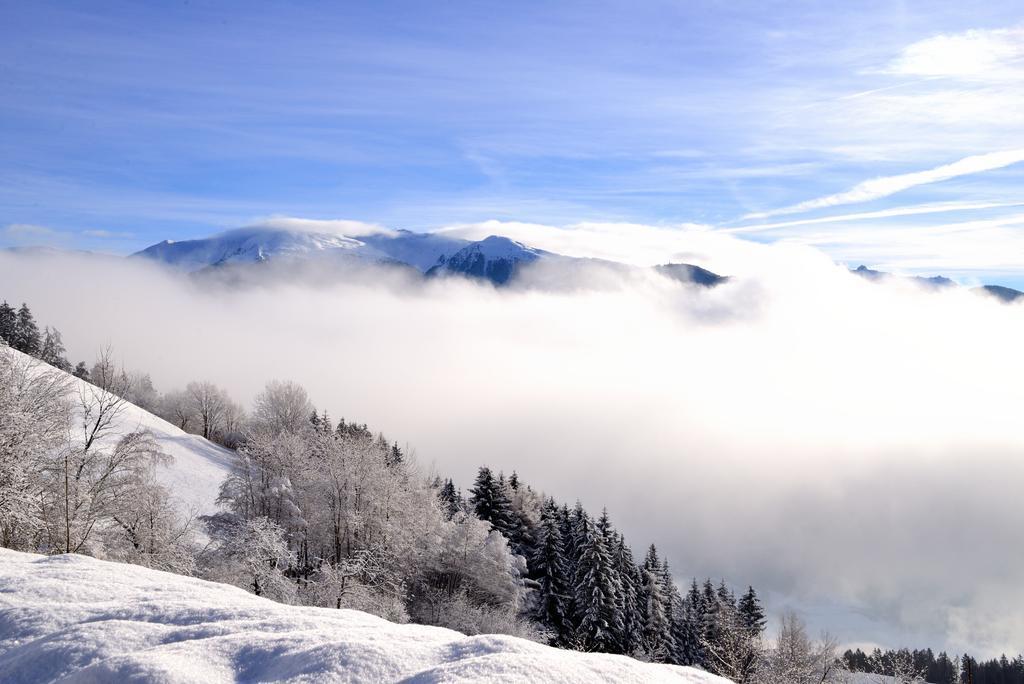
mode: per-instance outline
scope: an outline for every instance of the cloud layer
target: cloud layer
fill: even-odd
[[[565,500],[580,498],[592,509],[604,505],[637,547],[657,541],[681,577],[715,575],[771,592],[773,612],[790,603],[811,610],[812,619],[847,640],[995,651],[1016,649],[1024,638],[1019,579],[1024,570],[1016,532],[1024,523],[1016,493],[1024,483],[1024,438],[1019,429],[1024,369],[1016,360],[1024,330],[1024,307],[1003,305],[966,291],[924,292],[909,283],[872,284],[850,275],[820,252],[797,245],[756,245],[704,230],[582,224],[570,230],[525,225],[537,246],[644,263],[685,257],[735,278],[713,291],[686,287],[650,272],[587,264],[570,272],[543,266],[527,273],[521,286],[502,291],[461,280],[419,283],[397,273],[373,270],[344,277],[323,273],[242,288],[191,282],[143,263],[78,256],[0,255],[0,296],[30,302],[41,321],[60,327],[76,361],[113,342],[130,367],[149,370],[162,390],[206,377],[248,402],[269,378],[292,378],[307,387],[319,408],[384,430],[466,487],[479,463],[508,471]],[[458,228],[462,235],[508,227],[491,224]],[[656,260],[657,245],[668,245],[670,257]],[[870,627],[850,617],[869,616]]]

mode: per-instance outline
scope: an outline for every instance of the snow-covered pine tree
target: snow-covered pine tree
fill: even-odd
[[[700,638],[704,655],[707,656],[709,650],[716,650],[719,639],[719,618],[720,608],[718,596],[709,577],[704,582],[701,588],[700,616]],[[707,666],[710,664],[705,660],[702,665]]]
[[[536,549],[531,559],[531,569],[538,584],[537,620],[553,633],[552,644],[563,648],[571,643],[570,598],[573,587],[566,569],[565,552],[560,523],[559,509],[553,500],[549,499],[543,508]]]
[[[508,539],[514,527],[511,505],[505,490],[507,485],[503,480],[494,478],[493,473],[487,466],[479,468],[477,477],[471,490],[470,502],[477,517],[490,523],[492,527]]]
[[[24,353],[34,356],[38,356],[41,344],[40,335],[37,325],[27,304],[23,303],[17,313],[17,317],[13,333],[12,347]]]
[[[701,666],[705,663],[702,645],[703,613],[702,607],[703,599],[696,579],[694,579],[684,599],[684,608],[680,621],[680,626],[677,630],[678,647],[683,664]]]
[[[17,314],[14,308],[9,305],[5,299],[0,305],[0,338],[10,346],[14,346],[14,335],[17,323]]]
[[[665,593],[665,587],[663,579],[663,567],[658,557],[656,547],[652,544],[649,548],[642,567],[644,584],[642,588],[643,604],[643,650],[652,661],[663,662],[670,656],[671,636],[671,626],[668,613],[668,597]]]
[[[640,650],[642,634],[641,612],[639,604],[642,579],[639,568],[636,564],[631,549],[626,543],[623,535],[618,534],[613,545],[613,566],[616,570],[620,584],[620,590],[617,596],[617,604],[622,620],[622,629],[617,638],[617,651],[627,655],[637,654]]]
[[[622,627],[616,604],[611,560],[604,542],[604,537],[587,515],[581,521],[579,546],[580,554],[576,571],[575,592],[577,617],[576,632],[576,648],[587,651],[608,652],[615,647],[615,635],[621,633]]]
[[[513,473],[513,477],[506,481],[503,477],[499,477],[498,483],[508,502],[509,510],[507,527],[503,532],[508,540],[514,553],[530,559],[533,555],[536,547],[535,530],[539,516],[538,498],[529,488],[523,486],[517,475]]]
[[[438,495],[441,503],[442,510],[447,520],[452,520],[453,517],[464,508],[464,504],[461,494],[454,485],[453,481],[449,477],[440,488]]]
[[[54,367],[67,372],[71,370],[71,366],[65,356],[66,351],[59,331],[53,328],[46,326],[44,332],[43,341],[39,353],[39,359]]]
[[[748,589],[740,599],[737,608],[741,624],[751,636],[758,636],[764,631],[766,622],[765,614],[762,607],[759,599],[753,587],[749,585]]]

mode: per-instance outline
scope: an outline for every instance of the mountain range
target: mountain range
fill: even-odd
[[[355,262],[397,265],[413,269],[426,277],[462,276],[485,280],[499,287],[511,283],[523,267],[540,261],[565,263],[596,262],[600,260],[570,257],[530,247],[507,237],[492,235],[478,241],[472,241],[439,233],[417,233],[405,230],[383,231],[355,236],[350,236],[293,229],[261,226],[235,229],[206,238],[183,241],[166,240],[133,254],[132,258],[147,259],[189,272],[207,272],[227,267],[302,259],[334,259],[340,263]],[[655,268],[665,275],[677,281],[709,287],[722,283],[726,278],[700,267],[689,264],[666,264]],[[620,267],[625,265],[602,262]]]

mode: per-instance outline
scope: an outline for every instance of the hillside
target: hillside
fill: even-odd
[[[230,451],[199,436],[191,434],[131,403],[125,403],[122,410],[115,420],[111,437],[124,435],[134,431],[145,430],[149,432],[165,454],[173,458],[170,464],[156,466],[156,479],[167,488],[175,499],[180,502],[185,513],[208,514],[216,512],[216,501],[220,484],[228,473],[231,455]],[[92,391],[92,385],[70,375],[75,391]]]
[[[0,682],[49,682],[69,676],[77,681],[233,682],[237,681],[376,682],[447,681],[670,682],[709,684],[727,681],[694,669],[642,663],[627,657],[564,651],[513,637],[490,635],[467,637],[451,630],[417,625],[398,625],[357,611],[287,606],[251,595],[241,589],[143,568],[69,555],[48,557],[0,549]]]
[[[215,512],[219,487],[229,470],[231,452],[199,436],[191,434],[133,404],[125,402],[113,421],[106,440],[112,441],[126,434],[141,430],[149,432],[165,454],[173,459],[168,465],[157,465],[155,473],[158,481],[166,487],[181,505],[183,513],[207,514]],[[24,362],[38,364],[39,369],[64,375],[69,384],[72,406],[79,411],[77,397],[83,393],[87,396],[99,390],[92,385],[74,376],[29,358],[16,350],[6,347],[1,352],[14,355]],[[78,430],[78,418],[73,427]]]

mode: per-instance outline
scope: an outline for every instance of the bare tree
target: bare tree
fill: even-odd
[[[760,684],[826,684],[846,681],[847,673],[837,658],[838,641],[826,633],[818,641],[813,641],[808,637],[805,625],[795,613],[790,612],[783,615],[774,647],[766,652],[752,680]]]
[[[259,427],[273,433],[287,432],[296,433],[308,426],[313,409],[306,392],[301,386],[294,382],[273,380],[268,383],[263,391],[255,398],[253,418]]]
[[[161,417],[177,426],[180,430],[188,431],[196,419],[193,403],[189,395],[183,391],[173,391],[164,394],[158,403],[158,412]]]
[[[230,401],[226,393],[211,382],[206,381],[189,383],[186,388],[186,393],[202,426],[202,436],[208,440],[215,434],[222,424],[225,412]]]

